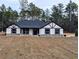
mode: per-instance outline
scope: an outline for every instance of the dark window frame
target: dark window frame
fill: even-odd
[[[14,28],[11,28],[11,30],[12,34],[16,34],[16,30],[17,32],[16,28],[12,27]]]
[[[55,34],[60,34],[60,29],[59,28],[55,28]]]
[[[50,29],[49,28],[45,28],[45,34],[50,34]]]

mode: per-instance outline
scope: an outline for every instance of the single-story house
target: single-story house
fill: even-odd
[[[57,23],[47,21],[35,20],[21,20],[12,25],[7,28],[6,29],[6,35],[13,35],[11,34],[16,35],[63,35],[63,28],[62,28],[56,24]]]

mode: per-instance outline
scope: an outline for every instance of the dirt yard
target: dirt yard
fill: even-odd
[[[77,46],[78,42],[76,41],[78,41],[76,37],[72,37],[68,38],[64,37],[34,37],[20,36],[12,36],[14,37],[10,36],[4,36],[0,37],[0,59],[77,59],[78,52],[77,54],[78,50],[77,52]]]

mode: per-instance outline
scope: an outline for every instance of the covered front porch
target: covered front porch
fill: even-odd
[[[20,31],[20,35],[39,35],[39,29],[34,28],[34,29],[25,28],[21,28]]]

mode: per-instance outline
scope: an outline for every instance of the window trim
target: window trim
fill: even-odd
[[[12,34],[16,34],[17,29],[13,27],[12,29],[11,27],[11,32]],[[14,32],[14,30],[15,30],[15,31]]]
[[[55,28],[55,34],[60,34],[60,28]],[[58,30],[58,31],[57,32],[57,30]]]
[[[45,34],[50,34],[50,28],[45,28]],[[47,30],[47,31],[46,32],[46,30]]]

